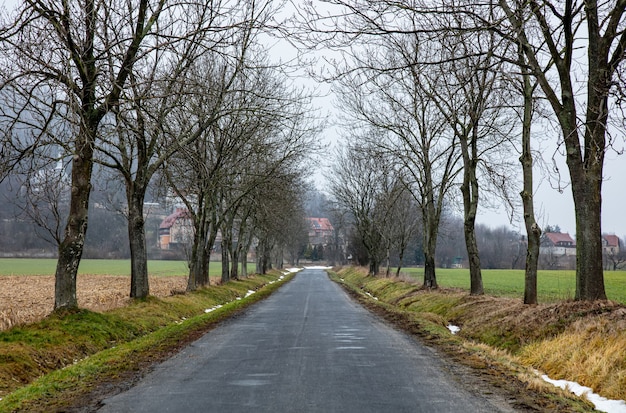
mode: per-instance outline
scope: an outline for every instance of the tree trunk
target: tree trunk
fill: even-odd
[[[590,113],[593,109],[589,109],[587,115],[584,158],[581,157],[578,134],[576,129],[568,126],[575,126],[576,118],[571,118],[564,121],[564,133],[567,129],[570,134],[566,136],[565,140],[567,151],[567,162],[570,174],[575,211],[576,227],[576,300],[606,300],[603,270],[602,248],[601,213],[601,196],[602,174],[604,155],[604,140],[605,128],[595,125],[607,120],[600,118],[592,119]],[[589,108],[598,103],[591,99],[588,104]],[[608,104],[605,98],[603,104]]]
[[[470,275],[470,295],[483,295],[484,291],[482,277],[480,259],[475,232],[475,216],[466,218],[464,225],[464,231],[469,263]]]
[[[369,274],[373,276],[377,276],[379,274],[380,268],[380,264],[376,258],[370,258],[369,269]]]
[[[434,255],[430,255],[425,252],[424,281],[424,287],[431,289],[437,289],[438,287],[436,278],[435,265],[435,260]]]
[[[208,240],[203,247],[201,251],[201,269],[198,280],[198,286],[205,287],[210,285],[210,261],[212,248],[215,239],[215,235],[209,235]]]
[[[435,260],[436,246],[438,230],[438,221],[434,208],[424,208],[423,213],[424,232],[423,234],[424,266],[424,287],[431,289],[438,289],[437,279],[436,281]]]
[[[149,284],[147,262],[147,251],[145,235],[145,224],[143,214],[144,191],[140,188],[135,188],[132,184],[128,191],[128,204],[129,208],[128,225],[131,259],[131,283],[130,298],[146,298],[149,294]]]
[[[231,271],[230,278],[233,279],[239,279],[239,273],[238,269],[239,263],[239,247],[238,245],[234,245],[234,243],[231,243]]]
[[[520,158],[523,174],[523,189],[520,195],[522,199],[524,220],[527,236],[527,248],[525,266],[525,275],[524,304],[537,304],[537,274],[540,246],[541,229],[536,222],[534,211],[533,184],[533,162],[531,150],[531,130],[533,110],[533,94],[534,88],[530,83],[530,76],[525,61],[521,46],[518,53],[519,66],[522,72],[524,107],[522,131],[522,154]]]
[[[389,242],[386,249],[386,272],[385,277],[388,279],[391,273],[390,262],[390,249]]]
[[[82,127],[76,143],[76,153],[73,159],[71,175],[71,182],[70,209],[67,223],[65,228],[64,237],[58,248],[58,258],[55,276],[55,297],[54,310],[70,310],[78,308],[76,293],[76,283],[77,273],[83,251],[88,222],[88,208],[91,189],[91,179],[93,168],[93,153],[96,125]]]
[[[270,252],[270,248],[269,244],[267,240],[260,240],[257,249],[257,273],[262,274],[266,274],[270,267],[270,258],[271,260]]]
[[[263,269],[263,247],[262,242],[260,239],[255,249],[255,256],[256,254],[255,261],[255,272],[258,274],[264,274]]]
[[[199,281],[199,285],[203,287],[210,285],[210,276],[209,271],[211,256],[217,237],[218,233],[217,226],[215,223],[217,218],[214,210],[211,217],[212,221],[207,223],[208,231],[208,235],[206,241],[203,246],[202,253],[202,271],[200,275]]]
[[[396,270],[396,277],[399,277],[404,264],[404,257],[406,252],[409,236],[407,236],[405,231],[405,235],[403,235],[399,246],[399,259],[398,266]]]
[[[196,215],[193,216],[194,224],[194,235],[191,248],[191,253],[189,257],[189,273],[187,287],[187,291],[195,291],[198,287],[202,272],[202,250],[205,243],[206,232],[205,229],[205,221],[203,217],[203,212],[199,211],[200,216]]]
[[[601,197],[600,193],[601,177],[597,179],[589,178],[584,180],[587,185],[572,182],[572,190],[574,194],[576,218],[576,291],[575,300],[606,300],[603,272],[602,259],[601,224]]]
[[[400,248],[399,255],[399,261],[395,276],[398,277],[399,277],[401,270],[403,266],[403,260],[405,249],[406,248],[404,244],[405,243],[403,243]]]
[[[248,277],[247,258],[247,250],[242,253],[240,258],[241,260],[241,276],[245,278],[246,277]]]
[[[475,229],[475,223],[479,198],[479,188],[476,173],[478,159],[477,148],[477,130],[474,126],[472,129],[472,137],[466,136],[460,138],[460,145],[462,150],[463,166],[463,182],[461,186],[461,190],[463,198],[464,214],[464,234],[469,263],[470,277],[470,295],[480,295],[484,294],[481,271],[479,251],[476,238]]]
[[[222,259],[221,282],[226,284],[230,279],[229,256],[228,248],[228,243],[225,239],[222,233],[221,254]]]
[[[611,82],[607,61],[608,47],[604,46],[604,50],[599,49],[601,43],[605,45],[604,39],[598,40],[599,34],[594,26],[589,48],[589,71],[588,96],[584,138],[585,146],[581,164],[580,154],[576,157],[571,155],[577,147],[580,152],[580,145],[570,139],[565,139],[567,150],[567,162],[570,172],[575,209],[576,223],[577,262],[576,266],[577,281],[576,300],[605,300],[606,296],[602,261],[601,196],[606,139],[606,127],[608,119],[608,95]]]
[[[274,260],[277,269],[283,269],[284,267],[284,250],[281,246],[280,248],[274,247],[273,252],[274,250]]]

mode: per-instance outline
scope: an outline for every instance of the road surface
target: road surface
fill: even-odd
[[[133,388],[103,401],[101,412],[337,412],[345,413],[390,412],[492,412],[513,411],[509,406],[467,392],[459,384],[460,378],[451,377],[434,351],[421,345],[408,336],[386,325],[356,303],[321,270],[306,269],[267,299],[249,308],[246,313],[223,324],[189,346],[173,358],[159,365]]]

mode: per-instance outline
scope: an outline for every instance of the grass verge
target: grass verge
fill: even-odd
[[[63,411],[92,402],[94,392],[107,394],[132,379],[145,367],[156,361],[163,359],[212,328],[220,321],[270,294],[292,277],[275,272],[267,275],[258,275],[189,293],[161,299],[151,298],[134,302],[128,306],[103,313],[82,310],[65,314],[54,314],[40,322],[0,332],[0,412],[28,411],[33,412]]]
[[[424,290],[417,283],[391,279],[368,277],[363,269],[345,268],[330,275],[359,298],[362,303],[403,328],[445,351],[447,355],[465,364],[488,373],[495,384],[507,388],[515,388],[514,381],[518,383],[517,397],[523,398],[525,404],[540,411],[594,411],[589,403],[557,389],[541,380],[534,369],[544,372],[554,379],[567,379],[592,388],[597,393],[607,398],[622,400],[626,399],[626,306],[612,301],[582,302],[567,301],[526,307],[520,299],[489,296],[474,297],[459,289]],[[448,323],[462,328],[457,335],[452,335],[447,328]]]

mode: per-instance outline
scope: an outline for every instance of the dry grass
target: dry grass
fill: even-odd
[[[586,317],[577,321],[565,332],[555,337],[525,347],[520,353],[520,357],[525,364],[538,366],[552,378],[572,380],[589,387],[606,397],[616,399],[626,399],[626,320],[624,316],[626,309],[617,310],[611,317],[604,318],[596,317]]]
[[[34,322],[42,319],[52,312],[54,304],[54,276],[0,276],[0,282],[2,286],[0,290],[0,331],[16,325]],[[108,310],[126,305],[129,301],[130,285],[130,278],[120,276],[88,275],[78,277],[77,284],[77,298],[80,307],[99,312]],[[150,277],[150,295],[158,297],[170,296],[174,291],[185,291],[187,280],[184,276],[161,277]]]
[[[567,379],[592,388],[595,392],[612,399],[626,400],[626,309],[620,304],[608,301],[584,302],[565,302],[525,307],[520,300],[492,297],[467,297],[457,322],[463,326],[462,332],[464,336],[508,350],[512,354],[518,355],[522,364],[533,367],[544,372],[554,379]]]

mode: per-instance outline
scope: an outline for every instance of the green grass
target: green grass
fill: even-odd
[[[269,295],[293,276],[288,276],[279,282],[280,272],[258,275],[185,294],[177,295],[161,299],[152,297],[145,300],[137,300],[127,306],[101,313],[85,310],[53,315],[39,322],[14,328],[0,332],[0,413],[19,411],[66,411],[73,401],[84,397],[89,391],[103,382],[114,381],[119,377],[127,377],[130,371],[138,370],[154,361],[168,356],[180,346],[205,332],[216,322]],[[222,303],[221,308],[207,313],[206,309]],[[245,297],[248,290],[256,290],[255,294]]]
[[[553,302],[563,300],[573,299],[575,294],[575,272],[568,270],[540,270],[538,274],[538,299],[542,302]],[[523,297],[524,285],[524,270],[482,270],[483,284],[486,293],[492,295],[500,295],[510,297]],[[604,276],[606,290],[608,299],[626,304],[626,271],[605,271]],[[437,282],[442,287],[458,288],[469,290],[470,282],[468,269],[436,269]],[[423,279],[423,268],[406,268],[401,272],[419,280]]]
[[[14,258],[2,258],[0,261],[0,276],[13,275],[54,275],[57,261],[56,259],[36,259]],[[130,276],[130,260],[115,260],[83,259],[80,264],[79,271],[79,275],[105,275]],[[174,261],[148,260],[148,270],[150,275],[161,276],[171,276],[188,275],[188,269],[186,261]],[[221,262],[211,262],[210,267],[210,276],[218,276],[221,274]]]

